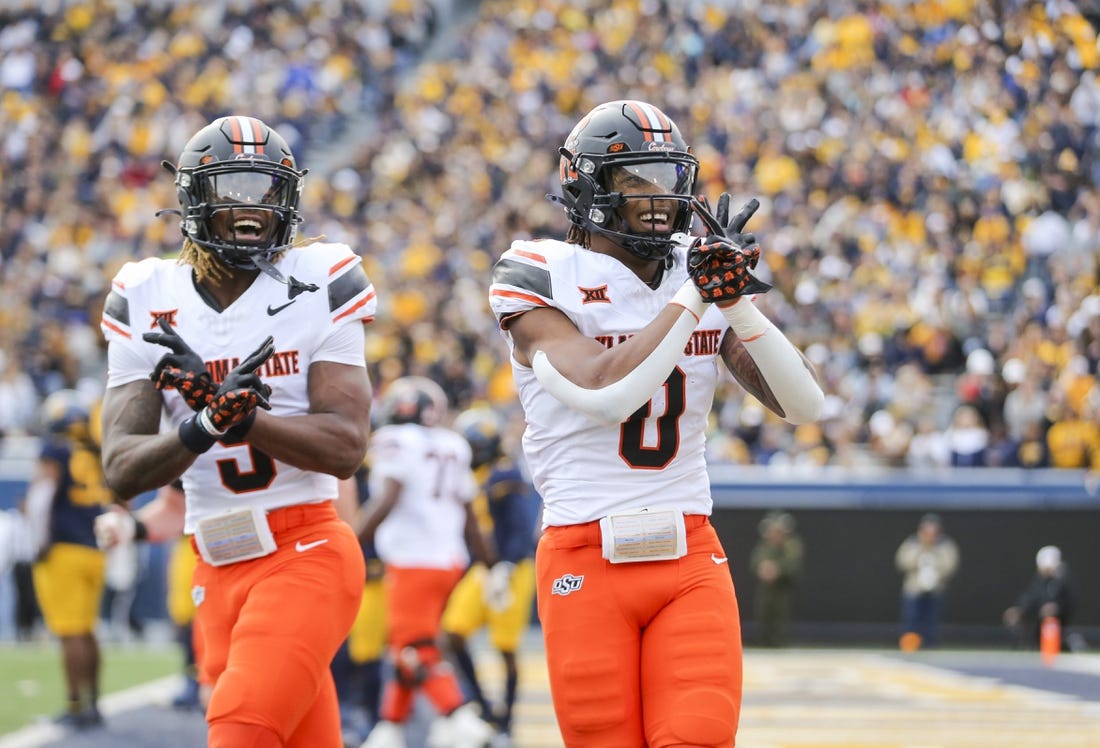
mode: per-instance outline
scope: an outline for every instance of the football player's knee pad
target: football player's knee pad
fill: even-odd
[[[671,733],[686,745],[720,748],[731,745],[737,728],[739,708],[730,694],[697,685],[677,693],[669,725]]]
[[[400,650],[396,659],[396,673],[399,684],[411,688],[417,687],[424,683],[442,660],[442,656],[434,641],[427,640],[408,643]]]

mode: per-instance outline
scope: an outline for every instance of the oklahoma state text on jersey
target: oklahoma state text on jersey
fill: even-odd
[[[710,515],[711,500],[704,456],[706,421],[713,402],[719,344],[728,326],[718,309],[708,307],[687,346],[682,359],[651,399],[622,424],[608,428],[564,406],[541,387],[530,368],[511,360],[515,382],[528,419],[523,441],[535,487],[543,498],[545,525],[565,525],[592,521],[608,514],[641,509],[678,509],[686,513]],[[581,333],[609,346],[630,338],[654,318],[688,279],[685,248],[677,248],[658,288],[652,289],[615,258],[560,241],[515,241],[494,267],[489,301],[510,346],[509,318],[540,307],[554,307],[571,319]]]
[[[276,263],[282,274],[319,287],[288,298],[287,286],[261,273],[239,299],[219,313],[201,298],[192,279],[192,267],[167,259],[149,259],[125,265],[118,273],[105,303],[101,329],[112,345],[107,387],[114,387],[147,377],[168,348],[143,341],[142,334],[155,328],[157,318],[166,317],[183,339],[201,356],[217,382],[271,334],[276,351],[260,371],[261,379],[273,389],[270,399],[273,415],[288,416],[308,413],[308,369],[315,360],[365,366],[363,357],[341,353],[332,340],[345,325],[370,322],[376,311],[375,291],[358,258],[345,244],[319,243],[289,250]],[[192,530],[197,519],[236,506],[253,505],[268,509],[336,495],[337,478],[303,471],[274,459],[245,443],[230,445],[219,443],[198,458],[182,479],[188,499],[187,532]],[[164,403],[172,428],[193,413],[176,391],[163,391]]]

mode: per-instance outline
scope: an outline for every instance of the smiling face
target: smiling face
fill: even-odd
[[[210,177],[207,184],[212,210],[210,218],[210,228],[213,235],[219,239],[236,245],[266,246],[272,243],[279,224],[278,216],[270,206],[280,205],[289,187],[285,179],[266,171],[237,170],[221,172]]]
[[[621,193],[627,200],[617,208],[618,214],[628,232],[633,234],[667,236],[672,232],[680,202],[670,197],[645,199],[646,196],[662,196],[687,194],[685,190],[687,180],[683,179],[680,165],[668,162],[655,163],[645,163],[613,167],[610,172],[610,191]]]
[[[258,246],[267,246],[272,243],[279,221],[271,209],[242,204],[233,205],[214,209],[209,222],[212,235],[218,239],[231,244]]]

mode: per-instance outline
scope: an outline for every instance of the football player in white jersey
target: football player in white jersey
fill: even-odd
[[[427,740],[429,748],[481,748],[494,734],[493,728],[477,716],[474,706],[465,698],[453,671],[440,652],[441,620],[449,595],[469,565],[471,549],[478,560],[485,562],[490,554],[471,505],[478,489],[471,465],[471,447],[463,436],[442,424],[449,408],[446,395],[436,382],[421,376],[406,376],[393,381],[383,394],[381,425],[372,436],[370,451],[369,498],[355,524],[361,542],[372,542],[385,567],[384,581],[388,618],[387,644],[394,667],[392,678],[385,684],[379,720],[361,748],[405,748],[404,725],[412,714],[416,693],[423,693],[442,717],[432,723]]]
[[[181,477],[186,500],[184,527],[201,557],[194,574],[192,596],[196,604],[196,647],[201,679],[214,687],[207,712],[209,746],[312,746],[340,744],[340,717],[329,664],[351,626],[363,590],[364,562],[355,535],[334,509],[338,479],[351,476],[366,454],[372,392],[364,361],[364,324],[373,318],[376,294],[355,253],[347,245],[296,240],[303,175],[285,139],[261,121],[244,115],[217,119],[190,138],[175,165],[165,164],[175,174],[184,243],[179,260],[151,259],[126,264],[114,278],[100,325],[108,341],[108,386],[103,407],[103,463],[108,483],[124,501]]]
[[[724,549],[708,519],[712,506],[704,454],[705,431],[721,359],[740,384],[779,416],[796,425],[818,418],[825,398],[808,361],[754,305],[751,296],[770,288],[750,274],[760,254],[754,235],[741,233],[756,203],[729,219],[729,195],[721,196],[716,216],[695,192],[698,163],[673,121],[654,105],[639,101],[613,101],[596,107],[576,125],[560,151],[561,202],[572,224],[567,240],[516,241],[494,266],[489,300],[511,349],[513,374],[527,421],[523,445],[536,488],[544,500],[543,529],[536,556],[537,596],[556,715],[566,746],[734,746],[741,701],[741,644],[738,607]],[[695,215],[706,227],[706,236],[691,236]]]

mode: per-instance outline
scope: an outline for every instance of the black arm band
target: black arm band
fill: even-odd
[[[148,527],[140,520],[135,518],[134,535],[134,541],[145,541],[148,537]]]
[[[189,450],[197,454],[202,454],[209,450],[217,440],[198,425],[197,414],[182,421],[178,429],[178,436],[183,445]]]

